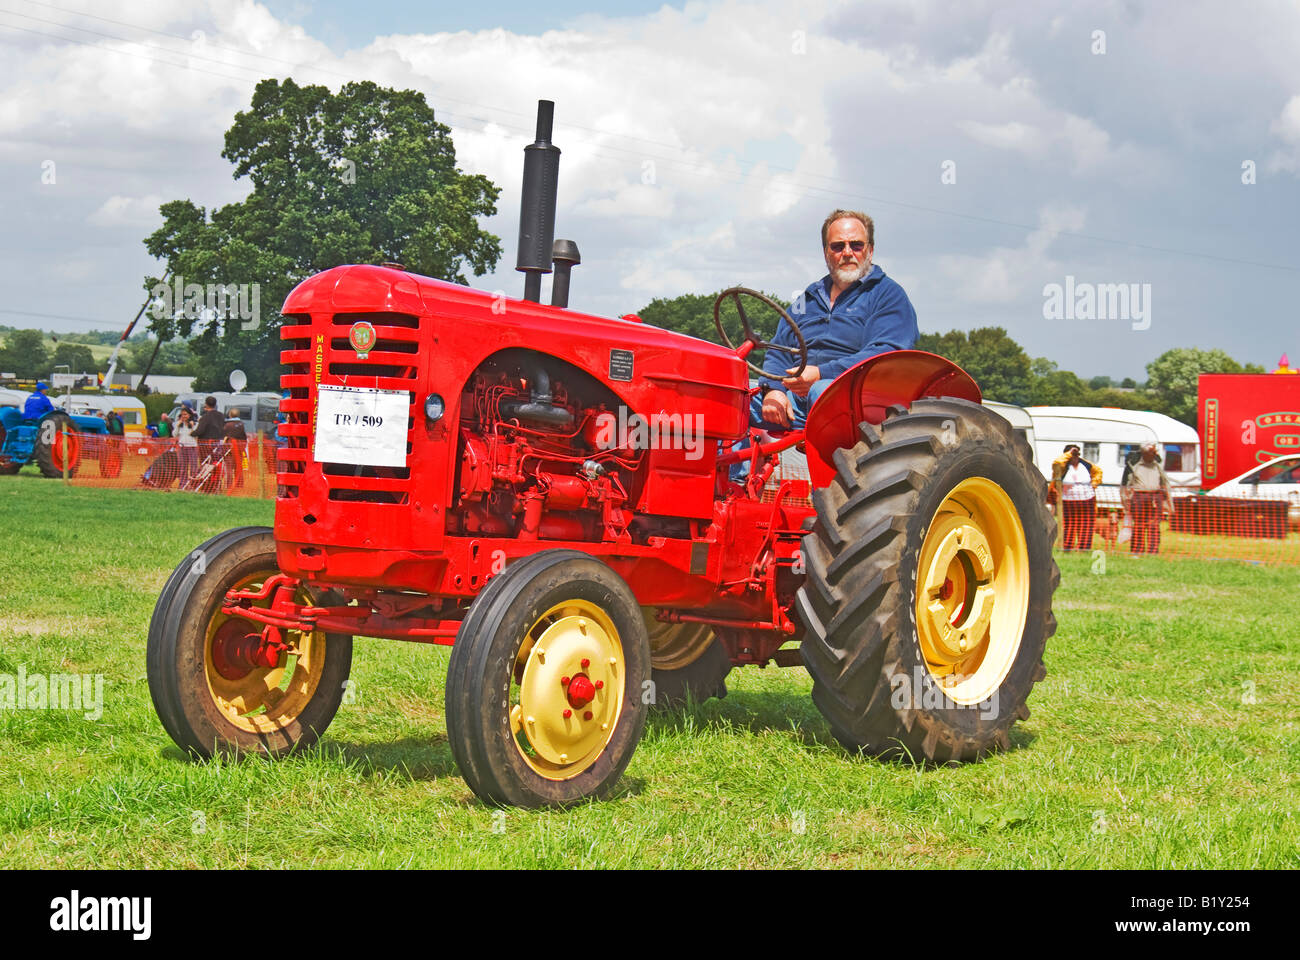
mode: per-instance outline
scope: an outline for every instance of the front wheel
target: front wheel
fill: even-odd
[[[269,664],[255,646],[261,624],[221,613],[222,600],[230,589],[255,590],[278,571],[272,530],[249,526],[221,533],[192,552],[173,572],[159,596],[150,625],[147,648],[147,675],[151,697],[165,729],[181,748],[203,759],[218,754],[258,753],[275,757],[315,742],[331,722],[343,698],[351,664],[352,639],[349,635],[284,631],[290,648]],[[339,598],[299,585],[296,601],[315,605],[341,602]]]
[[[1028,446],[1001,417],[977,404],[955,399],[926,400],[891,409],[880,426],[860,425],[861,443],[835,454],[836,480],[813,495],[818,518],[803,542],[808,574],[796,606],[808,632],[800,650],[814,682],[813,698],[837,738],[849,748],[881,756],[907,755],[917,760],[939,762],[973,760],[1009,744],[1010,726],[1029,715],[1026,701],[1035,683],[1044,677],[1043,651],[1056,626],[1050,604],[1060,576],[1051,553],[1057,525],[1043,502],[1044,482],[1032,462]]]
[[[446,705],[449,744],[465,781],[484,802],[529,807],[560,805],[608,794],[626,767],[643,732],[648,707],[642,696],[649,686],[650,650],[641,611],[628,585],[604,563],[578,551],[554,549],[530,555],[494,577],[473,604],[458,633],[448,665]]]

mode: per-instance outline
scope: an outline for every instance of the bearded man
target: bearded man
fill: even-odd
[[[807,366],[797,377],[781,361],[789,355],[769,349],[763,367],[765,375],[751,406],[751,422],[760,427],[803,428],[812,404],[833,380],[860,361],[886,351],[914,348],[919,336],[916,313],[902,287],[871,262],[874,249],[874,222],[863,212],[837,209],[826,218],[820,231],[828,275],[810,285],[790,311],[808,347]],[[772,343],[797,349],[797,342],[787,322],[782,319]]]

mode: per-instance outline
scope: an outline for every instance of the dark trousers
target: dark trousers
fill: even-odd
[[[1132,496],[1130,507],[1132,514],[1132,523],[1131,552],[1135,554],[1158,554],[1160,542],[1160,521],[1165,495],[1162,491],[1135,491]]]
[[[1096,501],[1094,496],[1084,500],[1076,500],[1062,499],[1064,535],[1062,547],[1066,550],[1078,550],[1087,551],[1091,550],[1096,514]]]

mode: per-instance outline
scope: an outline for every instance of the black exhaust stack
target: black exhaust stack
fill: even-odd
[[[554,265],[554,274],[552,284],[552,305],[567,309],[569,299],[570,277],[572,267],[581,263],[580,255],[576,242],[558,238],[554,243],[552,253]]]
[[[560,150],[551,143],[554,107],[553,101],[539,99],[535,142],[525,147],[525,158],[522,191],[517,270],[526,273],[524,299],[540,303],[542,273],[551,273]],[[565,295],[567,301],[567,273],[566,269]]]

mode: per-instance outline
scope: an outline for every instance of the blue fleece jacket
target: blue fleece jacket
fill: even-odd
[[[54,409],[53,404],[46,395],[40,392],[34,392],[27,399],[24,405],[23,416],[27,419],[36,419],[41,417],[46,413]]]
[[[898,283],[886,276],[878,264],[873,266],[869,273],[841,293],[832,307],[829,301],[831,282],[829,274],[805,289],[802,314],[797,303],[789,309],[808,347],[808,363],[819,367],[821,379],[831,381],[862,360],[886,351],[914,348],[919,336],[916,313],[906,294]],[[763,367],[766,376],[762,381],[764,389],[782,389],[780,379],[786,376],[785,370],[795,365],[794,358],[783,352],[768,350]],[[797,348],[797,342],[787,323],[782,319],[772,343]]]

